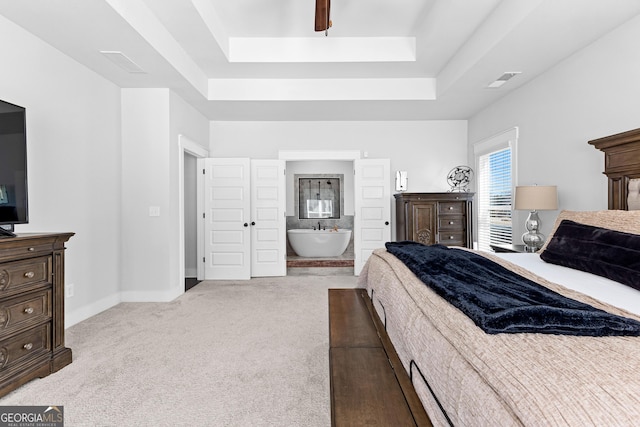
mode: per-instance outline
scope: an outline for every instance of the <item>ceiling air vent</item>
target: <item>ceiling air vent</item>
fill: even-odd
[[[101,55],[102,54],[115,64],[126,71],[130,73],[146,73],[139,65],[134,62],[120,51],[100,51]]]
[[[515,76],[519,74],[521,74],[521,72],[505,72],[504,74],[499,77],[499,78],[492,82],[487,85],[487,88],[498,88],[505,84],[506,82]]]

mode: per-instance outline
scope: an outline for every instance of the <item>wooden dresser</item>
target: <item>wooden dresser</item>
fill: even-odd
[[[449,192],[447,193],[399,193],[394,195],[396,202],[396,241],[411,240],[426,244],[433,244],[437,243],[449,246],[456,246],[473,247],[472,206],[474,193],[462,192]]]
[[[45,234],[22,234],[17,237],[0,239],[0,397],[35,378],[47,376],[72,362],[72,350],[65,347],[64,330],[64,245],[74,233],[49,233]]]

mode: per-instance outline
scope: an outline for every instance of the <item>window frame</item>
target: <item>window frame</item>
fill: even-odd
[[[475,236],[475,248],[483,250],[490,250],[490,247],[481,247],[480,237],[482,225],[480,219],[480,203],[482,194],[479,183],[481,178],[480,161],[480,157],[501,151],[508,148],[511,150],[511,193],[513,202],[513,193],[517,183],[517,145],[519,134],[519,130],[517,126],[478,142],[473,145],[475,167],[476,173],[476,203],[474,203],[474,214],[476,219]],[[511,211],[512,227],[512,243],[513,241],[513,233],[514,229],[513,224],[514,216],[512,207]]]

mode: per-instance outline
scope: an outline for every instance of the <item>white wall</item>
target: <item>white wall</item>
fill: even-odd
[[[170,228],[169,171],[170,167],[169,138],[169,101],[170,91],[166,89],[122,89],[122,228],[122,278],[121,287],[123,299],[129,301],[139,301],[170,298],[169,267],[169,232]],[[159,210],[159,216],[150,216],[149,210],[156,206]]]
[[[123,226],[122,261],[122,299],[126,301],[170,301],[184,291],[184,277],[179,267],[184,264],[184,257],[179,251],[181,241],[179,215],[180,198],[178,189],[180,162],[179,134],[188,135],[193,142],[208,141],[208,121],[169,89],[122,89],[122,96],[122,196],[122,222]],[[151,207],[159,209],[159,216],[150,216]]]
[[[449,189],[446,179],[447,173],[454,167],[467,162],[467,121],[452,120],[447,121],[345,122],[211,122],[210,141],[209,149],[212,157],[278,158],[278,150],[360,150],[363,158],[366,151],[368,158],[390,158],[391,171],[404,170],[408,172],[408,192],[445,191]]]
[[[0,16],[0,50],[3,54],[0,69],[0,98],[27,108],[28,167],[30,224],[16,226],[17,232],[71,231],[77,234],[67,243],[65,282],[74,285],[74,296],[66,299],[67,326],[118,302],[120,261],[119,254],[120,242],[120,89],[11,22]]]
[[[179,236],[180,226],[180,217],[179,213],[180,201],[179,183],[180,164],[183,160],[179,143],[179,136],[183,135],[193,142],[201,146],[204,150],[208,149],[209,139],[209,120],[172,91],[170,97],[170,131],[168,148],[170,155],[170,170],[169,175],[170,189],[169,193],[170,215],[170,275],[174,289],[184,290],[184,280],[186,272],[179,270],[180,265],[185,268],[184,262],[175,262],[185,257],[179,252],[180,247],[179,242],[185,237]],[[192,239],[186,243],[192,250],[196,249],[196,235],[187,233],[190,228],[195,234],[195,221],[200,219],[195,211],[185,209],[185,232]],[[197,181],[192,180],[185,184],[193,187],[184,189],[185,193],[190,193],[195,196]],[[196,215],[190,217],[186,215]]]
[[[283,150],[360,151],[362,158],[390,158],[391,184],[393,194],[395,170],[408,171],[408,192],[437,192],[450,190],[445,176],[453,167],[467,163],[467,122],[462,120],[445,121],[332,122],[223,122],[217,121],[211,122],[209,152],[212,157],[242,157],[272,159],[278,158],[278,151]],[[391,203],[392,239],[395,235],[395,206],[393,198]]]
[[[563,61],[543,75],[475,115],[469,121],[469,152],[472,157],[474,143],[514,126],[520,127],[517,185],[536,184],[558,185],[560,209],[581,210],[607,209],[607,182],[604,174],[604,154],[586,143],[590,140],[640,127],[640,59],[637,43],[640,38],[640,16],[636,18]],[[558,212],[541,212],[543,234],[547,234]],[[525,213],[518,212],[513,221],[520,229],[514,228],[514,237],[524,233]]]

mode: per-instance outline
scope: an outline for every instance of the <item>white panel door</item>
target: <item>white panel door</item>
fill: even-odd
[[[232,159],[205,159],[205,249],[205,280],[226,279],[250,279],[250,229],[249,225],[250,209],[250,159],[238,158]]]
[[[374,249],[380,248],[391,239],[390,216],[390,159],[359,159],[354,161],[355,171],[355,190],[354,247],[355,254],[354,267],[354,273],[358,275]]]
[[[283,160],[251,160],[251,277],[286,276],[286,226],[285,209],[286,205],[285,168]]]

